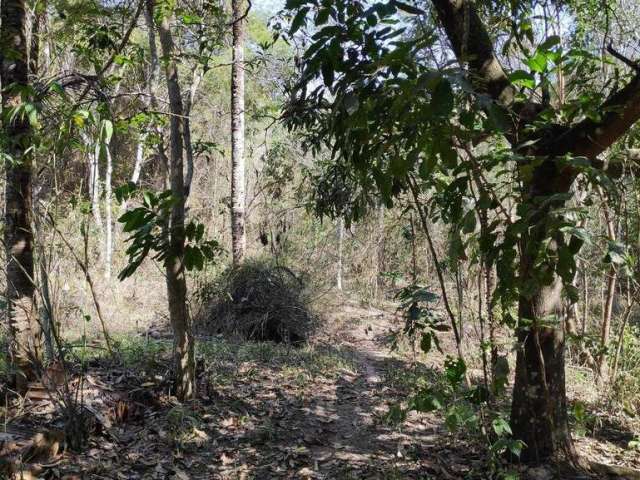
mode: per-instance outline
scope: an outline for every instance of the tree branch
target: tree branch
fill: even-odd
[[[560,156],[568,153],[593,159],[603,152],[628,131],[640,118],[640,74],[638,74],[623,88],[612,94],[602,105],[600,109],[603,114],[601,120],[597,122],[591,119],[586,119],[572,127],[554,140],[550,147],[548,154],[556,156]]]
[[[514,101],[516,91],[494,53],[493,43],[470,0],[431,0],[457,58],[461,64],[467,63],[471,79],[477,92],[487,94],[494,100],[506,107],[510,107]]]

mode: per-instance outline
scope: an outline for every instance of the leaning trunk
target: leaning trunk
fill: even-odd
[[[231,93],[231,131],[232,153],[232,181],[231,185],[232,217],[232,251],[234,264],[240,263],[244,257],[246,246],[245,223],[245,174],[244,141],[245,130],[244,119],[244,19],[244,0],[232,0],[233,18],[233,39]]]
[[[2,113],[5,142],[5,153],[12,158],[13,162],[6,162],[6,177],[4,238],[6,250],[7,315],[9,336],[9,361],[16,371],[15,382],[18,391],[24,391],[27,381],[35,378],[42,354],[42,334],[37,311],[34,275],[32,216],[32,159],[28,151],[31,140],[31,128],[27,118],[21,115],[11,116],[7,111],[20,106],[22,93],[28,88],[27,47],[25,32],[26,19],[25,4],[23,0],[4,0],[1,7],[0,47],[2,51],[1,79],[2,87]]]
[[[170,180],[172,194],[176,200],[171,211],[169,223],[169,233],[170,251],[165,262],[170,320],[173,328],[174,340],[176,387],[177,397],[181,400],[191,399],[195,394],[195,361],[194,340],[186,303],[186,283],[184,262],[185,230],[184,226],[185,208],[183,161],[183,112],[177,66],[174,57],[174,47],[170,27],[170,19],[164,16],[158,28],[163,55],[167,60],[165,64],[165,72],[171,113],[170,128],[171,135]]]

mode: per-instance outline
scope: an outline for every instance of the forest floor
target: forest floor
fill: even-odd
[[[123,338],[119,347],[120,357],[117,362],[99,357],[84,359],[85,374],[67,383],[54,367],[41,388],[34,387],[25,401],[0,411],[0,473],[0,479],[12,472],[19,478],[118,479],[468,479],[492,478],[488,468],[487,449],[474,436],[450,434],[438,414],[410,414],[400,427],[387,421],[390,407],[407,399],[418,377],[435,379],[437,372],[413,360],[412,352],[403,349],[391,352],[389,331],[400,328],[402,321],[392,312],[346,302],[327,313],[326,324],[331,326],[311,346],[297,349],[271,344],[234,344],[218,338],[201,340],[198,357],[199,399],[182,405],[169,395],[168,365],[171,343],[161,332],[151,331],[141,336]],[[627,449],[628,434],[611,423],[587,433],[577,441],[581,454],[605,463],[640,468],[640,455]],[[61,408],[69,417],[84,418],[91,432],[84,449],[77,453],[64,443],[63,422],[59,414]],[[515,469],[520,478],[544,479],[565,478],[545,469],[528,470],[524,467]],[[84,416],[72,406],[69,397],[79,397],[86,410]],[[72,384],[65,395],[63,384]]]

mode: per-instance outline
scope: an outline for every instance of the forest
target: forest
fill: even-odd
[[[335,479],[339,480],[452,479],[640,479],[640,99],[640,1],[623,0],[0,0],[0,187],[4,201],[0,289],[0,480],[61,479]]]

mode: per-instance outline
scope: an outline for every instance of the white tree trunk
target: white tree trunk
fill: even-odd
[[[244,141],[245,130],[244,115],[244,25],[246,19],[242,18],[245,13],[245,2],[241,0],[232,0],[233,20],[232,74],[231,83],[231,117],[232,171],[231,194],[232,200],[232,251],[234,264],[240,263],[244,256],[246,248],[245,217],[245,174]]]
[[[100,175],[99,169],[100,147],[99,143],[92,144],[89,136],[84,133],[82,133],[83,140],[91,153],[89,155],[89,183],[88,188],[91,201],[91,208],[96,226],[101,234],[103,233],[103,229],[100,205]]]
[[[136,148],[136,158],[133,171],[130,180],[131,183],[137,185],[140,179],[141,174],[143,165],[145,160],[144,153],[144,145],[147,137],[147,133],[140,133],[139,135],[138,142]],[[123,212],[127,210],[128,203],[126,199],[124,199],[120,207],[121,211]]]
[[[104,146],[106,161],[105,184],[105,222],[106,226],[105,241],[105,278],[110,280],[111,274],[113,243],[112,212],[112,177],[113,165],[111,153],[109,144]]]

